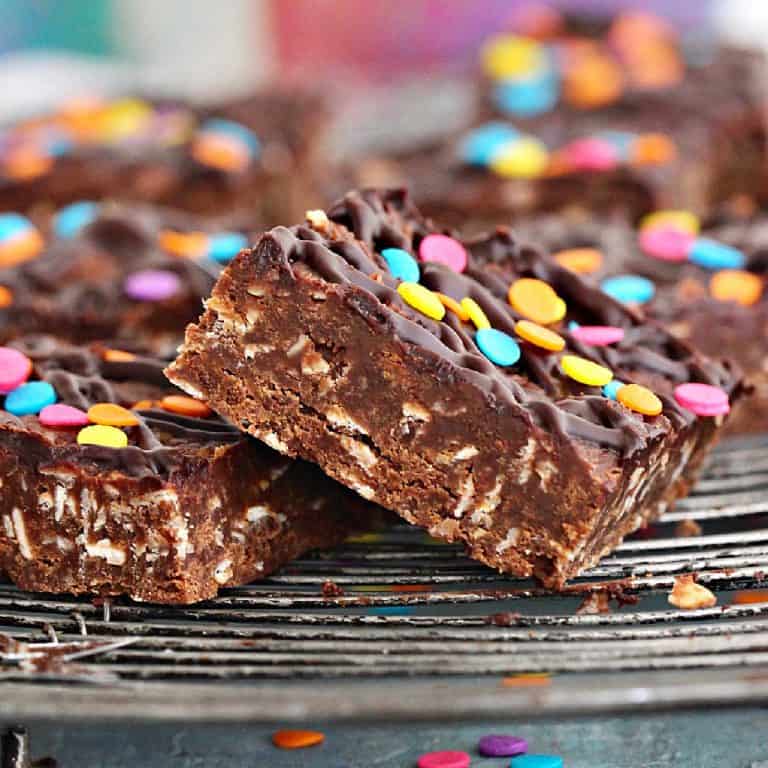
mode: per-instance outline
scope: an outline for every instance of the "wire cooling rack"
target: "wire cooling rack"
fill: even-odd
[[[419,530],[403,525],[381,534],[354,539],[334,551],[311,554],[263,582],[224,591],[218,599],[195,607],[175,608],[119,601],[104,605],[81,599],[27,593],[0,583],[0,630],[6,637],[0,656],[4,695],[0,699],[0,713],[7,719],[56,718],[82,721],[113,718],[258,721],[471,718],[611,712],[655,708],[743,705],[768,700],[768,584],[761,586],[768,571],[768,437],[729,442],[716,451],[694,493],[652,527],[635,536],[561,594],[548,593],[531,582],[505,578],[464,557],[459,547],[436,542]],[[719,597],[715,608],[677,611],[666,601],[677,574],[692,572]]]

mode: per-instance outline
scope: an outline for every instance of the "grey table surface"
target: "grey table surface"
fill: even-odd
[[[670,766],[689,768],[768,768],[768,709],[753,708],[583,719],[574,718],[532,722],[510,721],[467,726],[452,724],[356,726],[308,723],[304,726],[325,732],[326,742],[319,747],[290,751],[279,750],[271,745],[270,736],[274,728],[261,725],[112,724],[63,726],[53,723],[37,723],[30,727],[32,758],[55,757],[58,768],[328,768],[413,768],[421,753],[441,749],[463,749],[473,755],[472,768],[493,768],[510,765],[507,759],[488,759],[477,756],[476,745],[480,736],[490,732],[514,733],[528,739],[534,752],[562,755],[566,768],[659,768]]]

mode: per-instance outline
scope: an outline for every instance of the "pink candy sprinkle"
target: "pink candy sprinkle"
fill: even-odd
[[[449,236],[438,234],[431,234],[424,238],[419,245],[419,257],[422,262],[435,262],[443,264],[455,271],[460,273],[464,271],[467,265],[467,253],[461,243]]]
[[[179,292],[182,284],[177,273],[167,270],[160,270],[148,269],[133,273],[127,277],[124,283],[124,291],[130,298],[140,301],[161,301],[170,298]]]
[[[619,164],[619,158],[615,147],[607,141],[595,138],[586,138],[571,142],[563,150],[564,157],[568,166],[578,171],[606,171],[616,168]]]
[[[611,326],[580,326],[571,330],[571,335],[580,342],[590,346],[605,346],[622,341],[624,339],[625,333],[623,328]]]
[[[89,421],[88,414],[79,409],[65,404],[55,404],[46,406],[40,411],[39,420],[43,426],[55,428],[66,427],[78,427],[88,425]]]
[[[674,391],[675,398],[680,405],[699,416],[714,416],[727,414],[730,410],[728,394],[720,388],[700,383],[685,383],[676,387]]]
[[[0,393],[7,394],[27,381],[32,370],[32,363],[29,358],[17,350],[9,347],[0,347]]]
[[[417,762],[418,768],[469,768],[471,761],[470,755],[462,751],[438,751],[421,755]]]
[[[652,257],[665,261],[677,262],[686,260],[695,239],[694,235],[676,228],[666,226],[664,227],[653,227],[640,232],[639,239],[639,244],[644,253]]]

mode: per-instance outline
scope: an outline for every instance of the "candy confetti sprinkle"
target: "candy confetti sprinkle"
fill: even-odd
[[[699,416],[717,416],[729,413],[730,407],[728,394],[723,390],[717,387],[701,383],[689,382],[677,386],[674,391],[674,396],[677,402],[683,407]]]
[[[94,424],[106,426],[123,427],[137,426],[139,421],[135,414],[129,410],[117,404],[104,402],[92,405],[88,410],[87,414],[90,421]]]
[[[28,379],[32,371],[32,362],[28,357],[17,350],[9,347],[0,347],[0,394],[7,394],[21,385]]]
[[[603,387],[610,382],[613,377],[612,371],[605,367],[584,358],[573,355],[564,355],[560,362],[563,370],[568,377],[582,384],[589,386]]]
[[[139,301],[162,301],[171,298],[181,290],[181,282],[177,274],[168,270],[160,270],[148,269],[136,272],[128,276],[124,283],[124,292],[132,299]]]
[[[205,418],[211,415],[212,411],[208,405],[200,401],[190,397],[182,395],[169,395],[162,398],[159,403],[160,407],[169,412],[196,418]]]
[[[573,338],[582,343],[591,346],[608,346],[608,345],[621,342],[624,338],[625,332],[623,328],[612,326],[579,326],[569,330]]]
[[[86,227],[94,221],[97,216],[99,211],[99,207],[97,203],[88,201],[79,201],[66,206],[58,211],[54,219],[53,225],[54,233],[59,237],[67,239],[75,237]]]
[[[57,397],[54,388],[46,381],[31,381],[23,384],[7,394],[4,407],[6,411],[18,416],[38,414],[43,408],[56,402]]]
[[[394,278],[407,282],[417,283],[420,278],[420,272],[418,264],[414,258],[405,250],[398,248],[387,248],[382,250],[381,254],[386,262],[390,272]]]
[[[479,739],[478,750],[482,756],[489,757],[510,757],[526,753],[528,749],[528,744],[526,740],[522,738],[514,736],[499,734],[489,734]]]
[[[647,416],[654,416],[659,415],[662,411],[662,402],[652,391],[642,385],[634,384],[628,384],[619,388],[616,394],[616,399],[623,405],[631,410]]]
[[[461,273],[466,269],[468,259],[466,250],[460,242],[454,238],[439,234],[430,234],[423,239],[419,245],[419,257],[422,262],[435,262],[443,264],[456,272]]]
[[[752,306],[759,301],[763,293],[763,280],[757,275],[747,271],[726,269],[718,272],[712,276],[709,285],[710,295],[716,300],[725,302],[730,301],[745,306]]]
[[[512,283],[508,292],[508,301],[513,308],[527,319],[541,325],[548,325],[558,322],[565,316],[566,310],[565,304],[548,283],[532,278],[521,278]]]
[[[553,254],[554,259],[563,267],[579,274],[591,274],[598,271],[602,267],[603,261],[603,255],[598,249],[585,247],[564,250],[557,253]]]
[[[57,403],[45,406],[40,412],[38,417],[41,424],[46,427],[56,428],[75,427],[85,426],[89,424],[89,420],[88,416],[84,411],[69,405]]]
[[[445,314],[445,307],[435,293],[418,283],[410,282],[403,282],[398,286],[397,291],[406,303],[418,311],[430,318],[438,321],[442,320]]]
[[[469,297],[465,297],[460,302],[462,307],[465,311],[469,319],[475,326],[479,330],[487,329],[491,328],[491,324],[482,308],[476,301]]]
[[[470,755],[462,751],[436,751],[421,755],[417,761],[418,768],[469,768],[471,761]]]
[[[521,352],[518,343],[510,336],[502,331],[491,328],[479,329],[475,336],[475,342],[482,353],[490,360],[497,365],[505,367],[513,365],[519,361]]]
[[[272,734],[272,741],[275,746],[284,749],[300,749],[315,746],[323,743],[325,736],[322,732],[306,730],[279,730]]]
[[[515,325],[515,331],[519,337],[525,341],[536,346],[549,351],[561,351],[565,346],[565,340],[560,335],[549,329],[527,320],[520,320]]]
[[[81,445],[89,445],[113,448],[123,448],[128,445],[128,441],[126,433],[116,427],[100,425],[91,425],[80,430],[77,436],[77,442]]]

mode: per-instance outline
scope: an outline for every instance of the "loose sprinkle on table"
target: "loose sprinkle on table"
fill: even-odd
[[[560,265],[569,270],[581,274],[591,274],[597,271],[601,268],[603,261],[603,255],[598,249],[586,247],[563,250],[554,254],[554,258]]]
[[[561,361],[562,368],[568,377],[582,384],[589,386],[603,387],[613,378],[613,374],[611,370],[605,367],[584,358],[573,355],[564,355]]]
[[[510,757],[522,754],[528,751],[528,744],[526,740],[522,738],[514,736],[499,734],[489,734],[479,739],[478,750],[482,756],[489,757]]]
[[[272,734],[272,741],[274,745],[282,749],[296,749],[305,748],[321,744],[325,740],[325,736],[322,732],[305,730],[279,730]]]
[[[512,283],[508,292],[508,301],[513,308],[527,319],[541,325],[549,325],[560,321],[565,315],[566,309],[565,304],[548,283],[532,278],[521,278]]]
[[[491,328],[479,329],[475,335],[475,342],[482,353],[492,362],[500,366],[511,366],[518,362],[521,353],[519,345],[512,337],[502,331]]]
[[[729,414],[730,408],[728,393],[717,387],[701,383],[689,382],[677,386],[674,391],[674,397],[679,404],[699,416],[715,416]]]
[[[147,269],[136,272],[128,276],[124,283],[124,292],[132,299],[139,301],[162,301],[170,298],[177,294],[181,288],[181,282],[177,274],[168,270]]]
[[[563,761],[559,756],[538,754],[516,756],[513,758],[510,764],[510,768],[563,768]]]
[[[396,289],[405,302],[418,311],[430,318],[438,321],[442,320],[445,314],[445,307],[435,293],[418,283],[412,282],[401,282]]]
[[[590,346],[608,346],[608,345],[621,342],[624,338],[625,332],[623,328],[612,326],[580,326],[570,329],[571,334],[577,341]]]
[[[54,428],[75,427],[85,426],[89,424],[89,420],[88,416],[84,411],[69,405],[57,403],[58,404],[47,405],[41,410],[38,418],[42,426]]]
[[[637,275],[626,274],[608,278],[602,281],[600,289],[618,301],[625,304],[645,304],[655,296],[655,286],[651,280]]]
[[[616,395],[616,399],[623,405],[633,411],[649,416],[655,416],[660,414],[663,409],[661,400],[650,390],[642,385],[634,384],[628,384],[619,388]]]
[[[32,361],[25,355],[13,348],[7,347],[0,347],[0,394],[7,394],[21,385],[28,379],[32,371]]]
[[[437,262],[445,265],[454,271],[460,273],[466,269],[468,258],[467,253],[463,245],[457,239],[441,234],[429,234],[419,243],[419,259],[424,262]]]
[[[117,404],[104,402],[92,405],[88,410],[87,414],[89,419],[92,423],[105,426],[124,427],[135,426],[139,424],[139,421],[135,414],[129,410]]]
[[[464,309],[468,317],[478,330],[487,329],[491,328],[491,324],[482,308],[475,300],[469,297],[466,297],[461,300],[461,305]]]
[[[126,433],[116,427],[100,425],[91,425],[80,430],[77,436],[77,442],[81,445],[90,445],[113,448],[123,448],[128,445],[128,441]]]
[[[403,281],[417,283],[420,278],[420,272],[418,264],[414,258],[405,250],[398,248],[387,248],[382,250],[381,254],[385,261],[393,277]]]
[[[427,753],[420,756],[417,761],[418,768],[469,768],[471,761],[470,755],[462,751],[437,751],[435,752]]]
[[[527,320],[520,320],[515,325],[515,331],[520,338],[536,346],[549,351],[561,351],[565,346],[565,340],[560,335],[549,329]]]
[[[709,284],[710,295],[718,301],[732,301],[744,306],[751,306],[759,301],[763,293],[763,281],[758,275],[742,270],[728,270],[720,271],[713,275]]]
[[[200,418],[205,418],[211,415],[212,412],[208,405],[203,402],[187,396],[181,395],[169,395],[162,398],[159,403],[160,407],[167,411],[191,417]]]
[[[59,237],[67,239],[75,237],[97,217],[99,209],[98,203],[87,201],[78,201],[64,207],[56,213],[53,224],[54,233]]]
[[[4,406],[5,410],[17,416],[38,414],[46,406],[55,403],[57,398],[55,390],[47,381],[31,381],[23,384],[7,394]]]

